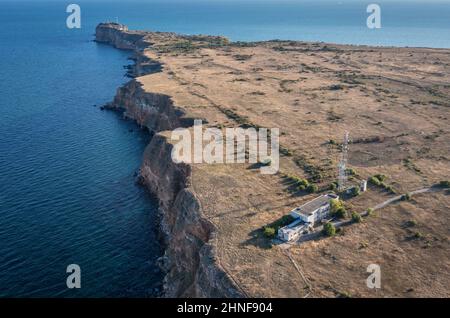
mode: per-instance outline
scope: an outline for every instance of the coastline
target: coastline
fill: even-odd
[[[159,199],[160,230],[165,254],[159,261],[161,269],[165,272],[163,297],[246,297],[245,292],[233,283],[232,279],[216,262],[214,242],[214,225],[202,216],[200,203],[197,199],[190,180],[190,166],[185,164],[176,164],[172,162],[171,155],[172,145],[159,132],[193,125],[193,118],[186,118],[183,110],[176,107],[169,96],[144,91],[139,83],[133,79],[118,89],[113,102],[104,106],[107,109],[122,111],[124,116],[137,122],[141,127],[149,130],[153,135],[150,143],[145,150],[139,176],[140,183]],[[149,44],[141,41],[146,32],[134,32],[128,38],[126,26],[119,26],[125,30],[109,29],[110,24],[104,29],[100,24],[96,30],[96,41],[111,45],[116,48],[135,52],[132,59],[135,63],[129,71],[128,76],[134,78],[159,72],[163,66],[140,53]],[[197,242],[193,244],[185,244],[185,228],[193,226]],[[178,213],[189,217],[183,217],[180,225]]]
[[[330,158],[330,150],[323,146],[329,138],[338,138],[351,126],[352,134],[366,136],[355,146],[360,153],[353,163],[364,178],[381,171],[391,176],[392,182],[399,191],[409,191],[409,183],[429,184],[430,180],[437,181],[447,165],[439,160],[439,151],[428,158],[414,157],[420,167],[414,170],[404,163],[411,153],[403,153],[396,148],[406,142],[413,146],[419,143],[421,133],[408,127],[413,125],[430,135],[445,115],[447,88],[443,83],[448,75],[445,64],[439,60],[447,53],[447,49],[374,47],[291,41],[273,41],[249,43],[234,43],[229,52],[227,47],[230,43],[224,38],[215,36],[186,36],[163,32],[129,31],[125,26],[111,23],[98,25],[95,40],[135,52],[132,80],[119,89],[113,101],[106,107],[124,111],[124,115],[155,134],[145,151],[141,171],[141,182],[159,198],[161,225],[166,253],[160,262],[165,271],[164,288],[166,297],[291,297],[295,295],[319,297],[338,296],[348,289],[355,295],[372,296],[354,283],[349,287],[344,284],[351,271],[342,274],[317,255],[320,251],[343,247],[340,258],[350,257],[353,239],[339,236],[334,242],[313,242],[302,248],[297,260],[306,263],[306,277],[316,282],[314,290],[298,274],[283,250],[269,247],[258,229],[274,220],[274,215],[281,216],[288,207],[304,201],[303,195],[293,197],[282,176],[294,172],[322,186],[333,179],[333,165],[320,164],[316,157]],[[303,120],[301,127],[319,127],[309,133],[306,145],[300,148],[289,140],[303,131],[290,131],[282,142],[289,151],[282,159],[283,172],[276,178],[256,177],[250,168],[242,166],[233,171],[225,167],[198,167],[172,163],[169,131],[180,127],[191,128],[194,118],[200,118],[214,127],[233,124],[268,127],[282,127],[282,123],[274,123],[272,113],[282,114],[289,103],[295,108],[282,118],[286,122],[295,114],[299,103],[307,104],[309,111],[302,116],[315,115]],[[383,136],[377,142],[392,152],[377,160],[364,158],[367,146],[378,147],[371,141],[374,134]],[[223,97],[216,87],[209,88],[207,80],[217,76],[217,68],[223,72],[227,88],[218,87],[231,95]],[[228,83],[238,82],[245,91],[240,96],[249,95],[249,100],[238,105],[239,95],[233,96]],[[269,98],[267,106],[257,114],[244,106],[252,103],[255,98],[262,104]],[[299,55],[306,59],[299,64],[300,72],[281,58]],[[308,78],[317,81],[306,85],[303,90],[307,98],[293,97],[297,84],[306,82]],[[281,56],[279,61],[271,61],[270,54],[264,69],[259,58],[267,50]],[[431,110],[412,110],[410,105],[425,105],[437,112],[430,123],[424,122]],[[273,80],[277,75],[280,89],[269,90],[275,86],[261,88],[261,81]],[[376,201],[364,195],[365,201],[352,202],[356,209]],[[352,117],[331,105],[349,104]],[[286,201],[285,206],[268,205],[263,198]],[[387,295],[397,295],[404,286],[400,284],[387,290]],[[330,276],[343,276],[333,289],[329,287]],[[229,178],[223,189],[215,189],[218,178]],[[389,234],[398,231],[389,224],[378,224]],[[233,64],[217,64],[222,57],[233,57]],[[383,54],[392,60],[386,69],[381,63]],[[275,284],[275,291],[260,289],[265,283]],[[223,216],[222,210],[235,212],[240,209],[238,216]],[[404,71],[399,65],[410,56],[411,60]],[[375,250],[362,258],[368,261],[377,255]],[[268,97],[277,95],[283,104],[278,105]],[[430,53],[439,56],[422,66]],[[333,133],[319,125],[334,125]],[[272,272],[274,267],[284,268],[285,273]],[[296,73],[308,73],[298,79],[291,77]],[[414,68],[427,79],[416,78]],[[231,194],[237,188],[242,192],[241,197]],[[442,294],[438,285],[434,291],[423,292]],[[239,70],[240,65],[250,67],[247,72]],[[358,108],[358,102],[366,106],[367,112]],[[359,56],[355,61],[348,59],[353,53]],[[323,269],[317,273],[310,270],[315,266]],[[324,65],[318,63],[324,56],[328,59]],[[383,193],[375,192],[374,197],[384,197]],[[200,77],[190,76],[196,71],[200,72]],[[359,122],[351,120],[354,112]],[[319,99],[321,109],[315,111]],[[439,204],[448,204],[437,197]],[[254,219],[255,211],[262,215]],[[331,149],[336,157],[338,149]],[[254,199],[256,184],[259,188]],[[392,151],[400,158],[393,158]],[[394,109],[388,105],[400,105]],[[413,256],[421,254],[414,250]],[[362,72],[360,66],[368,68]]]

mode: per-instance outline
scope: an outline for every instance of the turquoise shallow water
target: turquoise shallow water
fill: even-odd
[[[67,1],[0,1],[0,266],[0,296],[98,297],[103,296],[153,296],[161,283],[161,274],[154,263],[161,252],[156,236],[156,203],[144,190],[135,185],[134,177],[149,137],[129,122],[123,121],[117,114],[100,111],[98,106],[112,100],[116,88],[125,82],[123,65],[127,63],[128,53],[92,42],[95,25],[102,21],[118,19],[132,28],[188,33],[221,34],[236,40],[292,39],[361,44],[412,46],[450,47],[450,1],[377,1],[382,7],[382,30],[370,30],[365,26],[367,1],[337,1],[207,0],[185,1],[178,0],[158,1],[75,1],[82,7],[82,30],[70,30],[65,27]],[[67,264],[78,263],[82,270],[82,289],[69,291],[65,286]]]

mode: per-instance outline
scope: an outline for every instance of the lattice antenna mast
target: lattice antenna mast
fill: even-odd
[[[341,159],[338,165],[339,174],[338,179],[338,190],[340,191],[344,191],[346,187],[347,179],[347,170],[346,172],[348,157],[348,152],[349,136],[349,132],[346,132],[344,136],[344,141],[342,147]]]

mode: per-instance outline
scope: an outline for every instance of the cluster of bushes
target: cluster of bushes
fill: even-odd
[[[296,176],[292,175],[287,175],[286,178],[289,181],[293,183],[300,188],[301,187],[303,187],[303,190],[306,189],[306,188],[309,184],[308,180],[300,178]]]
[[[221,112],[225,114],[228,118],[233,120],[240,125],[248,124],[249,122],[247,117],[246,116],[242,116],[238,114],[232,110],[231,109],[221,108]]]
[[[384,182],[387,178],[386,176],[381,174],[376,174],[378,175],[371,176],[368,180],[369,183],[375,186],[377,186],[381,187],[387,191],[392,194],[395,194],[396,192],[394,188],[390,185],[388,185]]]
[[[190,40],[180,40],[180,41],[170,44],[164,47],[163,48],[164,51],[169,52],[174,52],[178,51],[179,52],[183,52],[187,53],[188,52],[192,52],[195,48],[192,41]]]
[[[274,238],[279,229],[293,222],[294,221],[293,217],[289,215],[285,215],[276,221],[268,225],[263,228],[263,233],[265,237],[270,238]]]
[[[421,173],[421,171],[410,158],[406,158],[408,159],[404,159],[403,162],[404,166],[411,170],[412,170],[418,173]]]
[[[318,192],[319,189],[317,185],[313,184],[309,184],[306,189],[306,191],[310,193],[314,193]]]
[[[324,172],[324,168],[321,167],[310,163],[305,156],[303,156],[297,155],[294,161],[297,166],[305,171],[310,177],[309,179],[314,182],[319,182],[323,180],[322,172]]]
[[[386,176],[381,174],[376,174],[378,175],[371,176],[368,181],[373,185],[378,186],[380,186],[387,178]]]
[[[392,194],[396,194],[398,192],[393,188],[394,187],[390,185],[386,185],[385,183],[382,183],[382,185],[383,189],[384,189],[388,192]]]
[[[317,185],[313,184],[311,184],[308,180],[300,178],[296,176],[291,175],[287,175],[286,177],[291,183],[292,181],[299,191],[306,191],[310,193],[314,193],[318,191],[319,190]]]
[[[332,199],[330,202],[330,212],[331,216],[339,218],[345,218],[347,214],[347,212],[344,205],[342,201],[338,199]]]
[[[372,136],[374,137],[360,138],[355,139],[351,142],[354,144],[362,143],[365,144],[372,143],[376,143],[383,142],[385,138],[383,137],[385,136]],[[381,122],[380,123],[381,125]]]

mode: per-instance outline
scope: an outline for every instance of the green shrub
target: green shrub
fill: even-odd
[[[265,227],[263,232],[265,237],[270,238],[274,238],[276,233],[275,229],[271,227]]]
[[[351,193],[350,194],[354,197],[358,196],[360,193],[360,188],[358,187],[354,187],[351,189]]]
[[[304,185],[302,186],[308,187],[310,185],[308,181],[309,180],[303,179],[299,179],[298,181],[297,179],[297,184],[300,185]]]
[[[389,185],[384,182],[387,178],[385,175],[379,174],[375,174],[377,175],[371,176],[368,180],[368,182],[373,185],[382,187],[384,189],[392,194],[396,194],[396,190],[392,187],[394,186]]]
[[[396,194],[397,193],[395,189],[394,190],[393,186],[384,184],[383,182],[382,184],[383,188],[387,191],[392,194]]]
[[[373,176],[376,178],[381,182],[385,181],[387,178],[387,176],[382,174],[377,174]]]
[[[330,202],[330,210],[331,214],[335,213],[338,208],[343,206],[341,201],[338,199],[331,199]]]
[[[302,185],[306,187],[310,185],[309,184],[308,180],[300,178],[296,176],[292,175],[288,175],[287,178],[287,179],[295,184],[295,185],[300,186]]]
[[[301,191],[307,190],[309,191],[314,189],[315,188],[311,188],[311,186],[308,180],[300,178],[296,176],[290,175],[288,175],[287,178],[290,182],[294,183],[294,184],[300,192]]]
[[[329,190],[331,191],[335,191],[337,188],[337,184],[334,182],[329,185]]]
[[[346,216],[346,209],[343,207],[339,207],[334,214],[335,217],[340,218],[345,218]]]
[[[341,298],[350,298],[352,297],[351,294],[345,291],[341,292],[339,292],[338,297]]]
[[[309,193],[314,193],[318,191],[318,186],[314,184],[310,184],[306,189]]]
[[[336,234],[336,230],[335,226],[331,223],[326,223],[323,227],[323,234],[329,237],[334,236]]]
[[[352,215],[352,221],[356,223],[360,223],[362,220],[362,218],[360,214],[359,213],[353,212]]]
[[[406,194],[402,195],[401,200],[406,201],[412,200],[411,199],[412,197],[410,193],[404,193]]]
[[[369,216],[373,215],[374,211],[374,209],[372,208],[368,208],[367,211],[367,215]]]
[[[376,186],[380,186],[381,185],[381,181],[377,178],[374,176],[373,176],[369,178],[368,181],[371,184]]]

